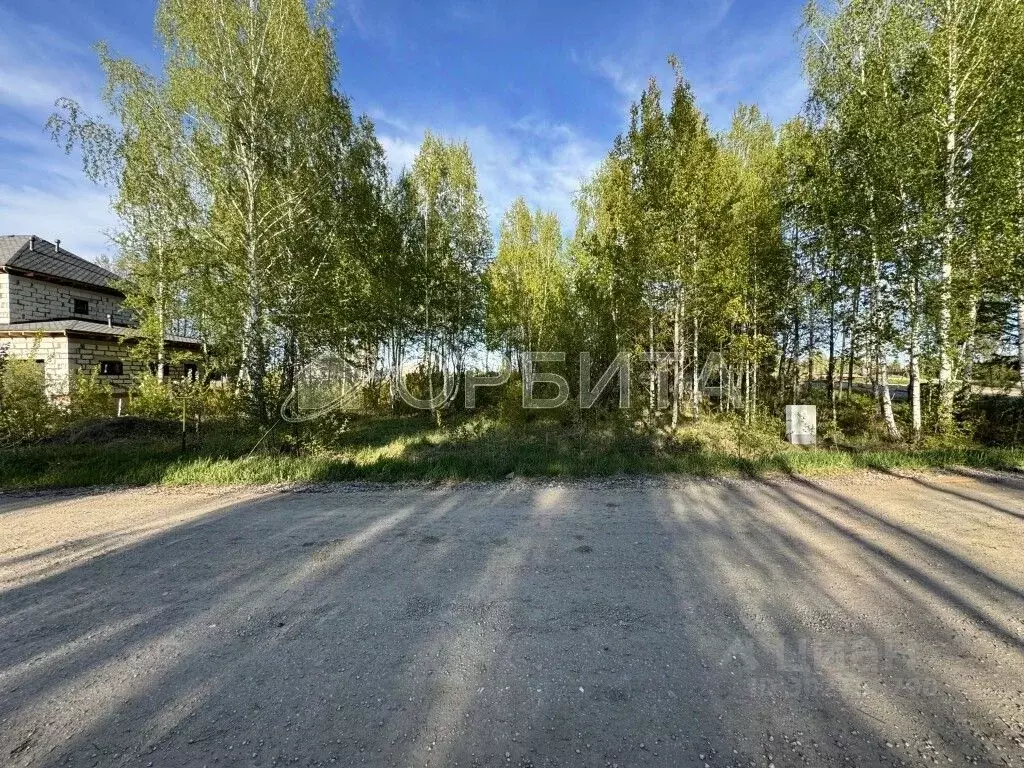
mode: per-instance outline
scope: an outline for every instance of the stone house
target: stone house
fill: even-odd
[[[125,295],[116,287],[117,275],[62,248],[58,239],[55,244],[34,236],[0,236],[0,348],[9,358],[34,360],[43,371],[49,393],[56,398],[66,396],[70,390],[71,378],[75,371],[89,372],[95,367],[118,395],[131,388],[132,380],[156,364],[129,358],[129,350],[140,338],[131,313],[121,305]],[[195,339],[168,335],[166,342],[170,356],[181,360],[164,366],[164,374],[173,380],[197,375],[201,346]]]

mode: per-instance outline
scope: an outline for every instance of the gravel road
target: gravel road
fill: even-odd
[[[656,479],[569,483],[524,482],[438,486],[333,486],[295,489],[84,492],[0,498],[0,765],[143,766],[639,766],[1024,765],[1024,477],[965,472],[900,476],[862,474],[827,480],[699,481]]]

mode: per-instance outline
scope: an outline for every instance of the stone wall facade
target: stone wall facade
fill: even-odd
[[[70,287],[32,278],[0,273],[0,323],[13,323],[70,318],[106,323],[108,313],[115,324],[129,326],[132,322],[132,314],[121,307],[121,298],[110,294]],[[75,314],[74,309],[75,299],[88,302],[88,314]]]
[[[35,360],[43,369],[48,394],[55,398],[66,396],[69,391],[69,376],[71,368],[69,361],[69,339],[63,336],[38,336],[26,337],[0,338],[0,347],[10,359]]]
[[[0,271],[0,324],[5,324],[10,323],[10,298],[9,287],[10,277],[7,273]]]
[[[55,398],[68,396],[75,372],[89,373],[100,367],[100,378],[110,384],[116,394],[122,394],[130,390],[138,379],[152,369],[149,362],[130,359],[131,345],[120,343],[117,337],[103,338],[85,338],[72,331],[70,336],[64,333],[13,335],[0,335],[0,346],[11,358],[36,361],[44,371],[49,394]],[[77,319],[106,324],[109,314],[114,325],[131,325],[133,319],[130,313],[123,309],[120,297],[95,291],[73,288],[41,280],[0,272],[0,325],[39,321]],[[179,380],[185,377],[185,363],[170,364],[166,375],[169,380]],[[105,362],[120,362],[121,374],[103,373],[100,365]],[[88,301],[88,314],[75,313],[75,300]]]
[[[0,348],[12,359],[36,361],[43,368],[49,395],[57,399],[69,395],[71,384],[71,377],[77,372],[89,374],[104,362],[121,362],[122,373],[118,375],[100,375],[100,379],[111,385],[115,394],[123,394],[129,391],[140,377],[152,370],[149,363],[130,358],[130,347],[120,343],[116,340],[69,338],[62,335],[39,335],[35,336],[0,337]],[[167,379],[171,381],[181,380],[185,375],[185,362],[168,363]]]
[[[130,358],[130,348],[113,340],[109,341],[94,339],[80,339],[72,338],[69,342],[69,358],[72,370],[90,373],[105,361],[118,361],[122,363],[123,371],[121,375],[101,375],[100,378],[111,385],[116,393],[123,393],[129,391],[137,380],[151,370],[150,363]],[[167,379],[173,381],[182,379],[185,375],[184,362],[169,363]]]
[[[122,363],[123,374],[118,376],[110,375],[100,375],[101,379],[112,386],[116,394],[126,392],[132,387],[133,380],[144,374],[147,368],[144,363],[129,359],[129,349],[113,340],[109,341],[94,339],[79,339],[71,338],[69,342],[69,357],[73,370],[89,374],[104,361],[118,361]]]

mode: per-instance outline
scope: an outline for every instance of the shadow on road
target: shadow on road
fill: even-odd
[[[990,758],[1019,748],[1022,665],[1022,590],[977,565],[948,541],[934,540],[834,487],[803,481],[464,485],[455,487],[281,494],[233,505],[0,593],[0,755],[9,762],[63,765],[318,764],[419,765],[879,765]],[[1018,520],[1001,516],[1006,535],[1020,534]]]

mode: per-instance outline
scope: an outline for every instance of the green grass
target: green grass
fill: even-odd
[[[152,437],[93,445],[53,443],[0,451],[0,490],[104,486],[265,484],[357,480],[390,481],[495,480],[511,474],[527,477],[587,477],[619,474],[717,476],[761,476],[774,473],[817,474],[864,469],[887,470],[965,467],[1018,470],[1024,467],[1023,450],[969,447],[926,449],[795,449],[782,443],[769,429],[747,429],[736,423],[712,420],[684,428],[671,441],[663,434],[627,428],[618,423],[586,427],[541,423],[508,427],[480,417],[439,428],[422,419],[421,418],[361,419],[294,438],[288,431],[274,431],[250,457],[260,433],[242,429],[213,429],[183,455],[178,439]]]

